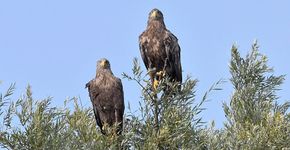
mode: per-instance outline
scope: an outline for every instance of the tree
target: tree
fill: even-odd
[[[4,96],[1,95],[0,104],[1,111],[0,117],[3,121],[0,132],[0,147],[10,149],[120,149],[121,147],[125,149],[176,149],[180,148],[189,149],[193,147],[201,147],[199,133],[203,124],[202,119],[198,116],[203,110],[202,105],[206,99],[206,97],[199,103],[195,102],[195,87],[198,80],[193,80],[188,77],[182,85],[175,83],[168,84],[168,78],[164,78],[160,83],[157,91],[152,93],[150,83],[147,76],[141,70],[137,59],[134,59],[133,76],[124,74],[124,78],[135,81],[142,88],[142,94],[139,109],[141,114],[140,116],[133,113],[128,113],[125,118],[124,123],[124,130],[121,136],[113,135],[105,136],[101,135],[99,130],[96,125],[93,113],[91,108],[83,108],[77,98],[73,98],[70,100],[66,100],[63,107],[52,107],[50,103],[52,99],[50,97],[42,100],[36,100],[32,97],[31,86],[27,87],[26,92],[23,96],[15,101],[10,99],[16,84],[11,85]],[[169,88],[165,94],[163,88]],[[158,128],[156,128],[156,117],[157,117]],[[72,101],[74,105],[72,109],[70,106]],[[114,130],[114,128],[108,128],[106,130]],[[178,86],[182,86],[180,91]]]
[[[282,104],[278,104],[278,97],[276,92],[279,90],[279,86],[283,83],[285,76],[283,75],[277,76],[273,75],[273,69],[267,66],[267,57],[259,53],[257,42],[252,45],[252,51],[244,58],[241,57],[236,46],[234,45],[231,51],[230,72],[232,76],[230,80],[234,89],[233,95],[231,97],[229,105],[225,103],[223,104],[225,114],[227,121],[225,124],[225,128],[223,132],[224,136],[224,141],[223,148],[230,149],[281,149],[286,147],[290,148],[290,128],[289,115],[287,116],[286,112],[290,105],[290,103],[286,102]]]
[[[206,96],[198,103],[195,102],[195,87],[198,80],[193,80],[187,77],[183,84],[169,82],[170,78],[163,78],[158,86],[156,91],[152,91],[152,86],[149,81],[142,73],[137,59],[134,59],[133,75],[132,77],[126,74],[123,74],[125,78],[135,81],[142,89],[142,93],[140,105],[141,116],[138,121],[134,121],[139,125],[132,125],[133,130],[140,134],[134,139],[136,139],[134,147],[142,149],[179,149],[177,148],[189,149],[194,148],[199,149],[202,145],[199,137],[199,133],[201,130],[201,126],[203,125],[202,118],[197,116],[203,111],[202,105],[205,101],[207,97]],[[132,113],[132,121],[137,118]],[[157,121],[158,127],[155,126]],[[181,85],[181,90],[178,89]]]
[[[131,112],[129,103],[128,106],[129,111],[124,118],[124,129],[122,135],[118,136],[114,134],[106,136],[102,135],[96,125],[93,112],[91,107],[87,108],[83,107],[77,98],[65,100],[64,105],[55,107],[51,106],[52,98],[48,98],[37,100],[32,96],[32,91],[30,86],[28,86],[24,95],[14,101],[12,96],[16,85],[12,84],[7,91],[0,95],[0,147],[8,149],[129,149],[232,149],[282,149],[290,148],[290,114],[288,110],[290,106],[290,102],[278,103],[279,98],[277,92],[285,77],[284,75],[278,76],[273,75],[273,69],[268,67],[267,62],[267,57],[259,53],[257,43],[254,43],[250,52],[245,58],[241,57],[235,44],[231,50],[230,72],[231,76],[230,80],[234,90],[229,102],[223,104],[225,115],[227,120],[222,129],[216,129],[213,121],[208,128],[200,116],[204,109],[204,104],[212,90],[219,90],[218,86],[223,82],[221,81],[215,83],[204,96],[201,101],[197,101],[195,97],[195,89],[197,82],[189,77],[181,84],[169,82],[169,79],[165,77],[160,82],[156,91],[152,91],[151,84],[146,73],[142,71],[136,58],[133,62],[132,76],[124,73],[123,77],[139,85],[142,93],[139,103],[139,113]],[[109,128],[105,130],[114,130],[115,127]]]

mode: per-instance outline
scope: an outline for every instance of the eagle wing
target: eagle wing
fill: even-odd
[[[146,47],[147,41],[145,36],[144,38],[144,31],[139,37],[139,47],[142,59],[145,65],[146,69],[150,68],[149,67],[149,63],[147,62],[149,62],[147,54],[147,45]]]
[[[170,31],[167,31],[166,34],[164,42],[166,55],[166,60],[165,64],[169,65],[170,70],[166,72],[169,72],[171,77],[176,81],[181,82],[182,82],[182,72],[180,58],[180,46],[179,46],[177,37],[173,35]],[[167,69],[167,66],[166,67]]]
[[[100,91],[98,87],[95,83],[96,83],[96,79],[94,79],[92,80],[86,84],[86,88],[88,88],[89,94],[89,96],[93,105],[93,109],[97,125],[102,129],[103,124],[102,123],[100,116],[97,109],[96,99],[97,99],[100,93]]]
[[[101,128],[101,133],[106,134],[104,130],[103,132],[103,127],[104,123],[107,123],[111,127],[114,123],[118,123],[117,129],[117,133],[119,134],[121,133],[123,124],[122,125],[123,120],[124,108],[125,110],[124,101],[124,96],[122,84],[121,79],[114,77],[111,78],[107,78],[106,81],[102,80],[95,79],[86,84],[86,87],[88,87],[89,93],[90,98],[92,102],[96,121],[98,126]],[[103,82],[107,82],[104,86]],[[110,86],[106,87],[105,85],[107,84]]]
[[[123,118],[125,106],[124,103],[124,95],[123,88],[121,80],[122,79],[116,78],[116,90],[115,90],[113,99],[114,103],[115,107],[114,105],[115,111],[115,122],[118,123],[117,129],[117,133],[120,134],[122,130],[123,126]]]

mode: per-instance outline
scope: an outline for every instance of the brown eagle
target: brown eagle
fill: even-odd
[[[177,37],[172,34],[166,27],[164,21],[163,15],[161,11],[157,9],[153,9],[149,14],[146,30],[139,36],[139,46],[142,58],[147,70],[148,70],[151,80],[152,84],[155,90],[161,77],[165,75],[169,77],[171,81],[182,82],[182,71],[180,59],[180,49]]]
[[[88,88],[89,95],[92,103],[96,121],[97,125],[100,127],[102,134],[107,135],[103,127],[105,123],[109,126],[117,125],[117,129],[115,133],[117,134],[121,134],[123,126],[123,121],[124,107],[125,109],[124,103],[124,99],[123,88],[122,83],[120,79],[114,76],[111,70],[109,61],[103,58],[98,61],[97,62],[96,77],[90,81],[86,84],[86,88]]]

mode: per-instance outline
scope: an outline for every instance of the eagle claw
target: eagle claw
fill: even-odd
[[[153,88],[156,90],[159,84],[159,81],[155,79],[153,84]]]
[[[156,73],[157,76],[164,77],[165,75],[165,71],[160,71]]]

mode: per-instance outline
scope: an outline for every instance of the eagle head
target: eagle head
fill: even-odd
[[[163,15],[161,11],[155,8],[154,9],[150,11],[149,16],[149,20],[158,20],[163,21]]]
[[[109,69],[110,71],[110,63],[107,59],[103,58],[97,61],[97,70],[100,69]]]

